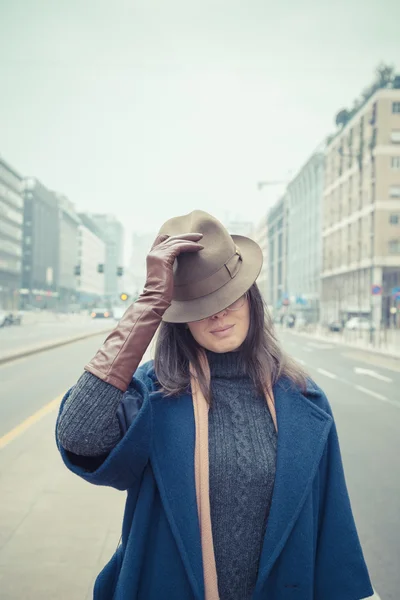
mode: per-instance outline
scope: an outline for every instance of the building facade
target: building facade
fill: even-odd
[[[268,267],[267,302],[273,309],[275,314],[280,311],[288,304],[287,283],[287,263],[288,233],[287,225],[288,221],[288,197],[286,193],[270,210],[267,217],[268,235]]]
[[[287,286],[291,309],[294,314],[301,315],[309,322],[315,323],[319,321],[322,251],[322,226],[321,219],[324,178],[324,153],[322,147],[315,151],[299,172],[290,182],[287,189],[288,205],[288,245]]]
[[[58,306],[59,299],[58,286],[59,281],[58,206],[56,194],[48,189],[35,178],[25,178],[23,184],[24,208],[23,233],[23,266],[21,286],[21,308],[28,308],[32,306],[42,308],[54,308]]]
[[[60,194],[56,194],[58,203],[58,216],[59,270],[58,282],[59,302],[59,306],[61,310],[69,310],[70,306],[78,303],[77,291],[78,283],[78,278],[76,274],[76,269],[79,264],[78,252],[79,238],[79,230],[80,220],[73,204],[69,199]]]
[[[91,227],[87,219],[78,226],[78,260],[79,274],[77,277],[77,302],[84,308],[92,307],[103,303],[105,288],[105,283],[104,268],[106,256],[106,245],[104,241],[96,232],[96,227]]]
[[[91,218],[100,230],[106,245],[105,272],[105,295],[110,306],[117,301],[120,294],[123,291],[122,286],[121,279],[118,275],[118,269],[123,266],[124,256],[124,229],[122,224],[113,215],[107,214],[90,214]]]
[[[372,319],[376,327],[387,324],[390,320],[391,310],[397,302],[395,290],[400,287],[400,89],[387,88],[376,91],[326,147],[325,183],[323,198],[323,253],[321,314],[323,322],[333,319],[346,319],[352,316],[362,315]]]
[[[0,309],[11,310],[18,308],[19,302],[19,291],[21,283],[22,267],[22,238],[23,214],[22,178],[5,160],[0,157]]]

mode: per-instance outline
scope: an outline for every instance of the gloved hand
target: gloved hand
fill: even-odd
[[[197,242],[202,238],[202,234],[189,233],[176,236],[159,235],[156,239],[147,257],[147,276],[144,290],[135,303],[130,306],[116,328],[107,338],[92,360],[85,366],[85,370],[91,373],[104,381],[113,385],[122,391],[126,390],[161,321],[163,315],[171,303],[173,292],[173,267],[176,257],[183,252],[197,252],[203,249],[202,245]]]

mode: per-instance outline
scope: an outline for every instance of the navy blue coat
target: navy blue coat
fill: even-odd
[[[94,600],[204,600],[204,591],[201,546],[196,503],[194,468],[195,425],[192,399],[190,393],[174,398],[165,397],[157,389],[153,365],[151,361],[139,368],[119,410],[119,417],[124,436],[112,452],[98,465],[85,465],[59,446],[63,460],[69,469],[91,483],[128,491],[120,544],[114,555],[97,578],[94,590]],[[322,391],[311,381],[305,395],[287,381],[282,378],[274,388],[278,426],[277,467],[272,503],[260,560],[258,577],[253,600],[358,600],[372,595],[373,591],[354,522],[344,476],[336,428],[328,401]]]

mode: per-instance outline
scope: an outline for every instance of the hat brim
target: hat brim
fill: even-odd
[[[171,305],[163,315],[163,321],[171,323],[185,323],[198,321],[209,317],[223,310],[238,299],[253,285],[261,271],[263,261],[263,257],[261,249],[258,244],[246,236],[233,235],[231,236],[241,253],[242,259],[242,263],[239,271],[235,277],[231,279],[223,286],[211,294],[202,297],[187,301],[182,301],[172,300]]]

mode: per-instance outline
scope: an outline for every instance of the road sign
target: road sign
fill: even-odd
[[[371,291],[372,295],[381,295],[382,293],[382,286],[375,284],[373,286],[372,284]]]

